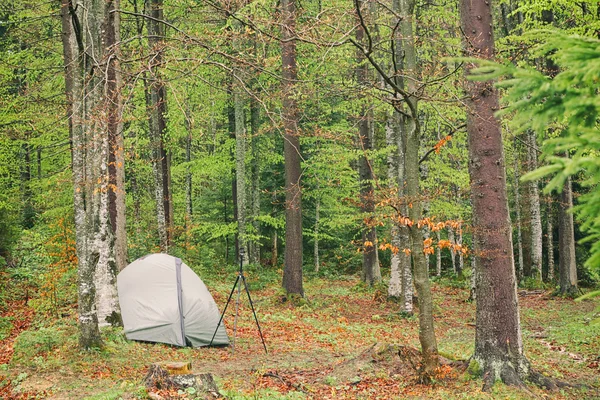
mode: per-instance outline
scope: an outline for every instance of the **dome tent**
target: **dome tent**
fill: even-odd
[[[158,342],[181,346],[201,347],[209,345],[220,318],[218,307],[202,280],[180,259],[166,254],[152,254],[140,258],[131,263],[118,274],[117,279],[118,294],[126,337],[131,340]],[[212,345],[229,345],[229,340],[223,325],[220,325]]]

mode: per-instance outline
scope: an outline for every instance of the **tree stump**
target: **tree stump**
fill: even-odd
[[[149,370],[144,379],[144,383],[150,395],[151,393],[156,396],[150,396],[157,399],[163,397],[152,391],[156,390],[160,391],[165,390],[184,390],[190,388],[194,389],[196,398],[201,397],[208,400],[223,398],[218,389],[211,373],[195,374],[192,373],[191,363],[170,363],[162,362],[151,364]]]

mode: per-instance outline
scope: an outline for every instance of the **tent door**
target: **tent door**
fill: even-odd
[[[181,270],[182,260],[179,258],[175,258],[176,268],[176,273],[177,291],[179,314],[180,320],[181,342],[181,346],[186,346],[185,327],[183,311],[183,300],[182,291],[181,274]]]

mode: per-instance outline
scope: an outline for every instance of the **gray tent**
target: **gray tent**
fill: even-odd
[[[118,293],[126,337],[132,340],[167,343],[171,345],[200,347],[209,345],[220,317],[217,305],[201,279],[185,264],[180,259],[164,254],[153,254],[138,259],[127,266],[117,276]],[[213,345],[228,345],[229,340],[222,324],[213,340]]]

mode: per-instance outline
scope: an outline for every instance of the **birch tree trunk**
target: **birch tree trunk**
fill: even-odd
[[[285,169],[286,213],[285,262],[283,274],[283,287],[288,294],[304,296],[302,272],[303,255],[301,193],[301,159],[298,123],[297,103],[295,98],[297,77],[295,26],[296,26],[296,0],[283,0],[280,2],[281,16],[282,90],[283,94],[282,111],[284,134],[284,157]]]
[[[542,240],[543,236],[542,227],[540,201],[538,183],[536,179],[528,182],[530,218],[531,218],[531,276],[538,281],[542,281]],[[527,155],[527,163],[530,171],[536,170],[538,166],[537,159],[537,146],[535,133],[529,130],[527,133],[528,142]]]
[[[388,286],[388,296],[394,298],[400,299],[402,294],[402,283],[400,265],[401,245],[399,224],[396,221],[392,221],[391,232],[391,240],[392,250],[390,268],[390,278]],[[397,130],[395,126],[398,122],[394,120],[394,113],[388,113],[386,123],[386,143],[388,147],[393,147],[387,158],[388,178],[390,189],[398,191],[399,187],[398,174],[399,150],[397,147]]]
[[[75,7],[69,0],[62,0],[61,11],[66,89],[72,147],[72,163],[74,190],[74,209],[78,266],[78,318],[80,333],[79,344],[84,349],[102,346],[98,325],[121,322],[116,291],[117,264],[115,258],[114,237],[110,222],[111,218],[109,205],[110,179],[109,167],[111,150],[110,145],[112,129],[120,124],[120,106],[113,106],[108,103],[119,99],[117,79],[109,70],[115,67],[114,59],[118,56],[118,13],[113,11],[119,8],[118,0],[103,2],[88,0]],[[116,187],[115,193],[123,188]]]

